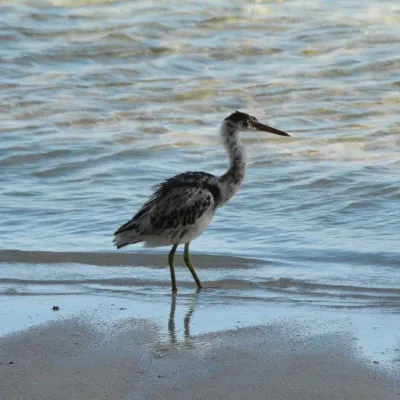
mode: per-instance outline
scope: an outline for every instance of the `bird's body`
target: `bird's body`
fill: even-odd
[[[153,194],[132,219],[120,227],[115,233],[114,243],[119,248],[139,242],[144,242],[146,247],[173,246],[169,257],[171,273],[172,289],[176,292],[176,285],[173,264],[173,258],[176,248],[180,244],[185,244],[185,261],[191,272],[198,286],[202,287],[189,259],[189,243],[194,239],[202,234],[211,221],[217,209],[225,204],[239,189],[243,181],[245,170],[245,159],[243,146],[238,135],[240,130],[252,128],[266,131],[285,136],[290,136],[283,132],[259,123],[256,118],[240,112],[236,112],[225,119],[221,127],[221,136],[229,157],[230,164],[227,172],[219,177],[203,172],[186,172],[168,179],[157,186]]]
[[[153,195],[130,221],[119,228],[115,235],[115,244],[119,248],[135,242],[145,242],[146,247],[156,247],[177,244],[188,243],[202,233],[207,227],[212,218],[219,203],[221,195],[221,190],[217,178],[210,174],[202,172],[187,172],[175,176],[158,185]]]

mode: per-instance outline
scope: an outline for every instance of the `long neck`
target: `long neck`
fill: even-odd
[[[238,135],[238,131],[237,127],[229,122],[224,122],[221,127],[221,136],[225,147],[229,156],[229,168],[227,172],[218,179],[221,186],[222,193],[220,205],[222,205],[228,201],[239,189],[243,180],[245,172],[245,158],[244,149]]]

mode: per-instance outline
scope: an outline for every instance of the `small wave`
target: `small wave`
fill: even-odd
[[[281,278],[276,280],[265,280],[257,282],[244,279],[218,279],[203,282],[205,291],[212,290],[215,295],[222,298],[234,298],[242,300],[253,299],[299,303],[307,303],[320,304],[332,307],[346,306],[361,307],[369,307],[373,305],[397,306],[400,298],[400,289],[393,288],[371,287],[348,285],[340,285],[316,283],[292,279]],[[54,295],[85,294],[89,293],[96,294],[107,292],[116,294],[126,293],[130,295],[145,295],[144,290],[159,288],[170,288],[169,280],[142,278],[82,278],[77,275],[76,279],[20,279],[10,278],[0,279],[0,287],[4,288],[0,292],[0,296]],[[179,288],[190,289],[194,287],[193,281],[179,281]]]
[[[392,288],[370,287],[365,286],[343,285],[324,284],[284,278],[281,278],[277,280],[270,280],[259,283],[259,285],[267,288],[288,289],[297,289],[307,291],[314,291],[329,292],[327,291],[354,293],[359,293],[377,295],[385,295],[400,296],[400,289]]]
[[[0,161],[0,166],[11,166],[24,164],[28,163],[32,163],[38,161],[52,159],[58,159],[62,157],[67,156],[71,154],[71,150],[59,149],[61,150],[56,150],[40,153],[33,153],[18,155],[13,155],[1,160]]]

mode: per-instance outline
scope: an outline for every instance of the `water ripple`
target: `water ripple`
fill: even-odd
[[[234,2],[229,10],[223,2],[200,3],[163,1],[156,6],[144,1],[60,0],[38,1],[1,3],[0,60],[3,70],[0,86],[1,133],[0,152],[0,195],[4,200],[1,210],[0,242],[3,249],[110,250],[113,229],[130,217],[150,194],[152,185],[182,170],[202,170],[221,175],[228,162],[218,142],[219,122],[237,108],[252,113],[262,121],[292,133],[290,140],[250,133],[242,134],[248,153],[248,170],[242,190],[225,208],[219,210],[209,230],[192,245],[200,251],[273,260],[281,265],[297,264],[284,279],[295,279],[312,271],[315,276],[331,256],[341,261],[330,266],[340,278],[341,262],[351,268],[375,268],[375,274],[359,274],[370,288],[381,273],[398,283],[400,198],[399,171],[399,65],[398,46],[400,10],[397,0],[353,2],[342,0],[335,2]],[[277,271],[270,282],[281,282]],[[314,284],[327,284],[324,277]],[[349,284],[344,276],[342,286]]]

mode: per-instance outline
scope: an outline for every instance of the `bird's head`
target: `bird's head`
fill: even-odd
[[[259,122],[256,117],[248,115],[248,114],[237,111],[226,118],[225,117],[225,122],[231,126],[237,131],[242,130],[254,130],[267,132],[283,136],[289,137],[290,135],[284,132],[274,128],[270,127]]]

